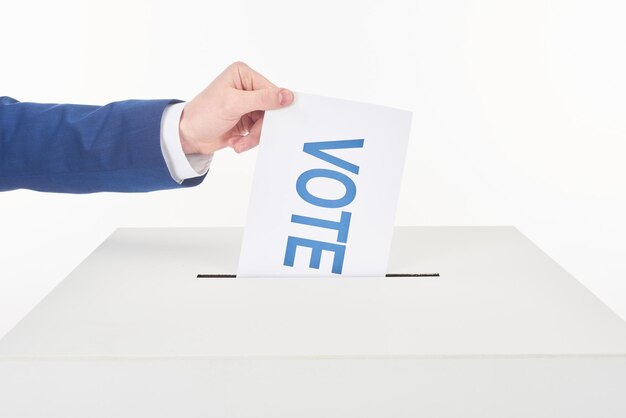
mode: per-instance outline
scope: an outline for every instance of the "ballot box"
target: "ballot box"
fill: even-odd
[[[235,228],[118,229],[0,341],[0,417],[316,417],[568,417],[626,417],[626,323],[513,227],[403,227],[395,229],[388,271],[392,277],[265,278],[233,279],[243,230]]]

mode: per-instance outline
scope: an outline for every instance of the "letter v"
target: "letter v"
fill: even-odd
[[[303,149],[304,152],[355,174],[359,174],[359,167],[351,163],[337,157],[330,155],[322,150],[337,149],[362,148],[364,143],[364,139],[352,139],[350,140],[326,141],[305,143]]]

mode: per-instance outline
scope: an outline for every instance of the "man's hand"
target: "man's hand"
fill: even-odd
[[[292,103],[295,95],[285,88],[279,88],[241,61],[231,65],[197,96],[185,105],[179,124],[181,143],[185,154],[209,154],[226,147],[231,147],[238,153],[251,149],[258,144],[265,110],[282,108]]]

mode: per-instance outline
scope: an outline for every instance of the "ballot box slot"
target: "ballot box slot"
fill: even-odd
[[[384,275],[385,277],[392,278],[421,278],[440,277],[440,273],[392,273]],[[236,274],[197,274],[196,278],[201,279],[231,279],[236,278]]]
[[[219,279],[232,278],[236,278],[236,275],[232,274],[198,274],[196,278],[203,279],[208,279],[215,278]]]
[[[427,277],[440,277],[440,273],[390,273],[385,275],[385,277],[394,278],[411,278],[416,277],[414,278]]]

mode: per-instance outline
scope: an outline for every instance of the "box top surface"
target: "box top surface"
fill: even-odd
[[[0,358],[87,358],[276,357],[519,356],[626,355],[626,323],[513,227],[400,227],[395,229],[389,273],[440,273],[440,277],[414,278],[243,279],[196,279],[197,273],[235,273],[242,234],[241,228],[127,228],[117,230],[0,342]]]

